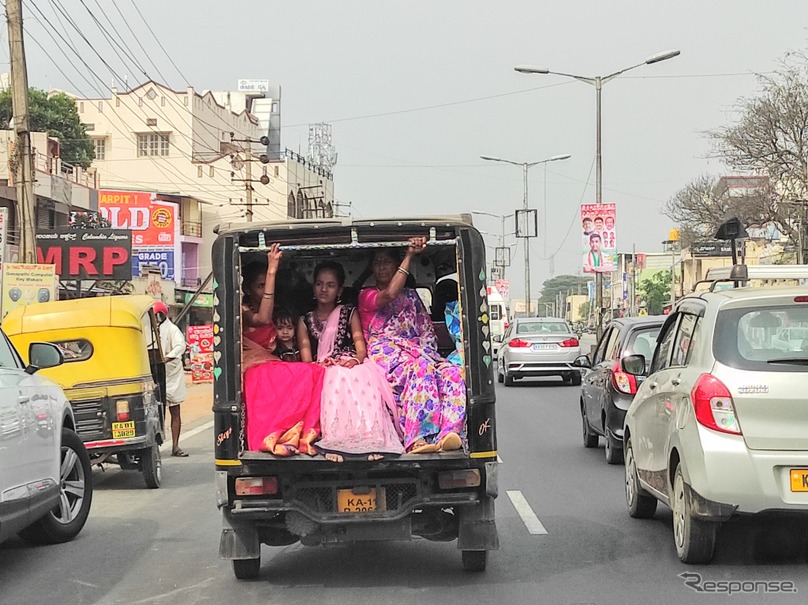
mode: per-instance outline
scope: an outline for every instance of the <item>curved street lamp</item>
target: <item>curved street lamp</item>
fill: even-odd
[[[515,71],[526,74],[536,74],[543,75],[550,74],[568,77],[595,86],[596,92],[596,203],[602,204],[602,166],[601,143],[601,93],[603,84],[626,72],[644,65],[651,65],[680,55],[680,50],[668,50],[650,56],[642,62],[619,70],[605,76],[585,76],[561,72],[552,71],[547,68],[527,65],[521,65],[514,67]],[[602,337],[603,302],[602,298],[603,290],[603,275],[599,271],[596,275],[596,307],[598,311],[597,318],[597,338]]]

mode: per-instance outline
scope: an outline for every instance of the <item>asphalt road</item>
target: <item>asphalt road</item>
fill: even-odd
[[[711,566],[687,566],[678,562],[672,542],[671,513],[661,505],[654,519],[643,521],[628,518],[623,495],[623,467],[606,465],[602,446],[588,451],[581,444],[577,389],[551,380],[518,382],[512,389],[498,385],[498,440],[502,462],[497,516],[502,548],[489,557],[488,571],[478,574],[463,572],[454,543],[409,542],[326,548],[289,547],[263,549],[261,578],[247,582],[235,580],[229,563],[217,558],[220,518],[216,509],[212,462],[212,434],[205,418],[188,427],[182,443],[190,458],[164,458],[164,482],[159,490],[143,489],[141,475],[112,468],[94,473],[97,484],[91,516],[81,535],[71,544],[34,548],[16,538],[0,546],[0,604],[107,604],[292,603],[327,604],[546,603],[582,604],[683,603],[805,603],[808,598],[808,569],[804,536],[797,540],[792,526],[744,520],[726,525],[720,533],[715,560]],[[703,582],[772,582],[793,582],[796,594],[708,594],[686,587],[682,572],[701,573]]]

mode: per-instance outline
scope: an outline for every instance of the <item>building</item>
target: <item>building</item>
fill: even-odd
[[[273,119],[279,124],[279,98],[277,112],[273,112],[273,98],[261,104],[263,121],[252,113],[253,104],[268,98],[250,91],[210,92],[199,93],[192,87],[176,91],[153,80],[125,92],[113,91],[108,99],[77,99],[79,115],[95,145],[99,187],[105,191],[150,192],[158,201],[176,203],[180,230],[181,258],[175,280],[181,287],[194,288],[211,272],[210,252],[218,224],[248,220],[261,221],[322,216],[330,216],[333,202],[333,175],[298,155],[281,149],[279,142],[269,142],[276,158],[272,162],[265,145],[254,143],[272,132]]]

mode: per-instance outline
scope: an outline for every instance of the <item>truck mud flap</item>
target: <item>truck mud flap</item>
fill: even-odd
[[[350,543],[376,541],[392,541],[411,540],[412,534],[410,518],[406,517],[395,521],[375,522],[362,522],[324,528],[322,532],[317,532],[310,535],[301,537],[301,543],[305,545],[332,544]]]
[[[494,499],[489,497],[482,500],[478,504],[460,507],[460,516],[459,533],[457,545],[457,550],[499,550],[499,544],[498,533],[495,522]]]
[[[234,560],[251,559],[255,559],[260,557],[260,543],[258,533],[254,528],[249,527],[231,528],[223,528],[220,540],[219,555],[221,558]]]

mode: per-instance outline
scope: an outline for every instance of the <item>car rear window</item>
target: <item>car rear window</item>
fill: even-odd
[[[516,333],[522,335],[535,334],[539,335],[544,334],[561,334],[570,333],[567,324],[560,322],[522,322],[517,327]]]
[[[627,348],[630,354],[639,355],[643,355],[648,363],[650,363],[655,348],[658,335],[661,329],[661,325],[653,327],[635,330],[631,335],[629,342],[627,344]]]
[[[787,306],[758,307],[742,309],[728,309],[718,313],[713,345],[714,355],[719,362],[738,369],[755,371],[808,372],[808,305],[791,305]]]

